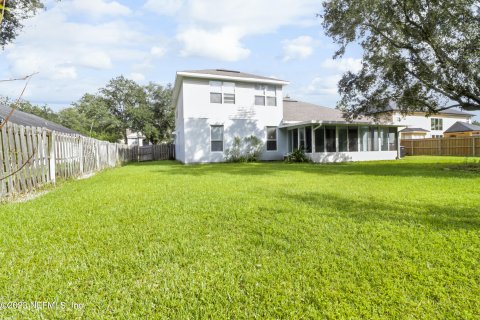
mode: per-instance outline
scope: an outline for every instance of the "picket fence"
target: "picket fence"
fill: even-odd
[[[132,160],[131,151],[127,145],[102,141],[77,135],[72,135],[48,130],[44,128],[23,126],[7,122],[0,131],[0,199],[9,196],[29,192],[47,184],[55,184],[57,178],[75,178],[89,175],[109,167],[113,167]]]

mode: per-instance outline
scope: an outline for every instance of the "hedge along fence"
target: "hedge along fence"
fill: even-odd
[[[446,138],[420,139],[402,139],[401,144],[405,149],[407,155],[422,155],[445,156],[475,156],[480,157],[480,137],[474,136],[470,137]]]
[[[45,184],[55,184],[57,178],[74,178],[92,174],[106,168],[113,167],[129,161],[131,157],[131,152],[127,145],[107,142],[81,136],[50,131],[44,128],[23,126],[11,123],[6,123],[0,132],[0,199],[9,196],[32,191]]]

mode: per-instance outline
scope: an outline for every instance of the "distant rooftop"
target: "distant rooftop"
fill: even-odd
[[[476,131],[480,131],[480,126],[463,122],[457,121],[449,128],[445,131],[445,133],[462,132]]]
[[[421,128],[417,128],[411,127],[409,128],[405,128],[399,131],[402,132],[406,133],[409,132],[424,132],[426,133],[431,131]]]
[[[462,116],[471,117],[475,116],[475,114],[470,113],[454,108],[449,108],[451,109],[442,110],[437,113],[441,114],[456,115]],[[378,111],[380,112],[399,111],[399,108],[397,106],[396,102],[392,101],[389,106],[386,107],[384,111]],[[418,111],[421,112],[423,111]],[[371,112],[374,113],[376,112]]]
[[[255,79],[271,81],[287,82],[287,81],[279,79],[268,77],[260,76],[233,70],[221,69],[205,69],[203,70],[191,70],[181,71],[180,74],[185,73],[204,75],[208,75],[226,77],[230,77],[250,79]]]
[[[8,121],[19,125],[35,127],[41,127],[46,128],[53,131],[71,134],[82,135],[78,132],[68,128],[35,115],[24,112],[17,109],[14,111]],[[3,120],[10,113],[11,109],[10,107],[4,105],[0,105],[0,120]]]

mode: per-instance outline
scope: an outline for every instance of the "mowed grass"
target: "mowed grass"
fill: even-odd
[[[330,318],[474,319],[480,317],[480,174],[444,169],[463,162],[463,158],[413,157],[397,161],[319,165],[270,163],[192,165],[184,166],[174,162],[162,162],[135,164],[103,172],[89,179],[64,183],[46,195],[28,202],[0,205],[0,302],[26,302],[28,306],[0,309],[0,318],[166,319],[287,318],[293,319]],[[65,308],[31,307],[33,301],[66,302]]]

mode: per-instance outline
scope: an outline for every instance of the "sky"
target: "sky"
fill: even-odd
[[[55,110],[67,107],[86,93],[94,93],[111,79],[121,75],[143,84],[154,82],[164,85],[174,83],[176,71],[202,69],[230,69],[291,81],[283,92],[292,98],[334,108],[338,99],[337,82],[345,71],[358,71],[361,66],[361,48],[352,46],[341,59],[331,59],[337,47],[323,32],[320,19],[316,14],[322,11],[320,0],[138,0],[134,1],[116,0],[45,0],[46,8],[25,22],[25,26],[13,43],[0,52],[0,79],[15,78],[38,72],[29,83],[23,98],[39,105],[46,104]],[[23,82],[1,84],[0,95],[16,98],[22,90]]]

